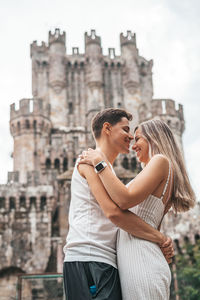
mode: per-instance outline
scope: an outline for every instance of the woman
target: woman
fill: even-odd
[[[193,207],[195,202],[195,196],[189,181],[180,149],[178,147],[170,128],[162,120],[152,120],[142,123],[136,128],[134,134],[135,142],[132,148],[136,152],[136,156],[143,166],[143,170],[126,186],[113,174],[108,166],[99,175],[102,182],[109,195],[116,204],[123,209],[130,209],[145,221],[155,228],[159,228],[161,224],[163,217],[171,206],[175,212],[186,211]],[[140,300],[164,300],[169,299],[169,292],[171,276],[169,267],[158,245],[141,239],[136,238],[122,230],[119,230],[117,249],[118,266],[123,296],[123,300],[130,300],[135,299]],[[102,152],[90,149],[84,153],[82,162],[96,165],[101,161],[106,159]]]

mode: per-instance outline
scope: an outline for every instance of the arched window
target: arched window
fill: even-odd
[[[41,129],[42,131],[44,127],[44,121],[42,121],[40,125]]]
[[[9,209],[12,210],[10,209],[15,209],[16,205],[15,204],[15,198],[14,197],[10,197],[9,200]]]
[[[36,207],[36,197],[30,197],[30,210],[32,207]]]
[[[132,157],[131,160],[131,170],[134,171],[135,170],[137,166],[137,162],[135,157]]]
[[[195,234],[195,239],[196,243],[200,238],[200,235],[199,234]]]
[[[21,196],[20,199],[20,207],[24,207],[25,209],[26,205],[26,198],[23,196]]]
[[[20,130],[20,122],[18,120],[17,124],[17,128],[19,132]]]
[[[129,169],[129,162],[127,157],[124,157],[123,162],[122,160],[122,165],[125,169]]]
[[[66,171],[68,168],[68,159],[65,157],[63,161],[63,171]]]
[[[38,121],[34,120],[33,125],[34,130],[36,130],[37,126],[37,122]]]
[[[29,120],[25,120],[25,125],[26,129],[29,129],[30,128],[30,124]]]
[[[118,62],[117,65],[118,68],[122,67],[121,66],[120,62]]]
[[[44,209],[46,205],[46,197],[44,196],[43,195],[40,199],[40,210],[44,210]]]
[[[58,170],[60,169],[60,160],[59,159],[55,159],[54,164],[54,168]]]
[[[73,114],[73,103],[71,102],[70,101],[68,105],[69,113],[69,114]]]
[[[48,157],[46,160],[45,166],[46,164],[46,169],[51,169],[51,161]]]
[[[0,197],[0,209],[3,208],[5,208],[5,198],[4,197]]]

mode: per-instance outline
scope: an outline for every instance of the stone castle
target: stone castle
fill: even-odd
[[[79,53],[79,48],[72,48],[72,54],[67,54],[65,33],[56,28],[55,32],[49,32],[48,44],[43,42],[39,46],[35,40],[31,45],[32,73],[32,90],[33,98],[19,100],[19,110],[12,104],[10,110],[10,130],[14,141],[13,160],[14,164],[13,171],[8,173],[8,183],[0,186],[0,290],[2,290],[6,280],[14,282],[15,274],[20,272],[31,273],[62,272],[62,262],[63,258],[62,249],[68,229],[67,217],[70,200],[70,181],[75,161],[81,151],[94,146],[90,125],[92,117],[99,111],[108,107],[124,108],[133,114],[132,128],[138,123],[155,117],[164,120],[172,129],[182,149],[182,136],[185,124],[182,104],[177,106],[172,99],[153,99],[152,69],[153,63],[140,56],[136,43],[136,35],[128,30],[126,35],[120,34],[121,55],[117,56],[113,48],[108,48],[108,55],[104,55],[101,46],[101,38],[92,30],[90,34],[85,33],[85,53]],[[175,218],[169,214],[165,221],[164,229],[177,240],[186,234],[193,238],[199,234],[200,222],[193,214],[184,215],[185,221],[181,224],[182,217]],[[126,183],[136,175],[140,168],[133,152],[128,155],[120,155],[115,164],[115,169],[118,176]],[[191,236],[191,226],[193,231]]]

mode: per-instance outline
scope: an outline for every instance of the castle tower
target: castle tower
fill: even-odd
[[[103,59],[101,45],[101,40],[99,36],[97,36],[95,30],[91,30],[91,34],[85,33],[85,55],[86,67],[85,67],[87,102],[87,131],[90,132],[91,130],[91,121],[94,115],[100,110],[104,108],[103,87],[103,78],[102,67]],[[94,142],[89,133],[87,142],[88,146],[93,146]]]
[[[148,109],[150,109],[152,97],[153,97],[153,89],[152,74],[153,60],[151,60],[149,61],[142,57],[139,57],[139,64],[140,82],[140,89],[142,102],[146,104],[148,107]]]
[[[136,46],[136,35],[131,32],[132,31],[127,31],[127,35],[125,36],[121,32],[120,36],[121,56],[125,62],[123,76],[124,97],[125,105],[126,109],[132,113],[134,117],[132,122],[132,126],[136,126],[138,123],[137,111],[139,106],[141,103],[140,85],[139,70],[139,59],[138,50]]]
[[[66,70],[65,57],[66,53],[65,40],[65,31],[61,34],[59,29],[55,29],[55,33],[49,32],[49,103],[51,106],[51,112],[50,116],[53,126],[58,127],[67,125],[67,115],[66,86]]]
[[[40,170],[40,157],[42,149],[47,142],[51,127],[51,123],[49,119],[49,105],[47,104],[45,105],[42,100],[36,99],[21,99],[20,102],[19,110],[15,110],[15,104],[12,104],[10,110],[10,131],[14,139],[14,149],[13,153],[14,167],[14,172],[19,172],[19,183],[27,183],[27,172],[38,171]],[[31,101],[32,103],[32,112],[31,109]]]
[[[40,98],[44,99],[47,103],[48,101],[48,79],[49,65],[48,52],[48,48],[44,41],[41,45],[37,45],[37,41],[34,41],[31,45],[30,49],[32,62],[32,91],[33,97]]]

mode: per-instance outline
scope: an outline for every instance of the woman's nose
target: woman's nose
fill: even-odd
[[[136,148],[136,144],[135,142],[132,146],[132,149],[135,150]]]

